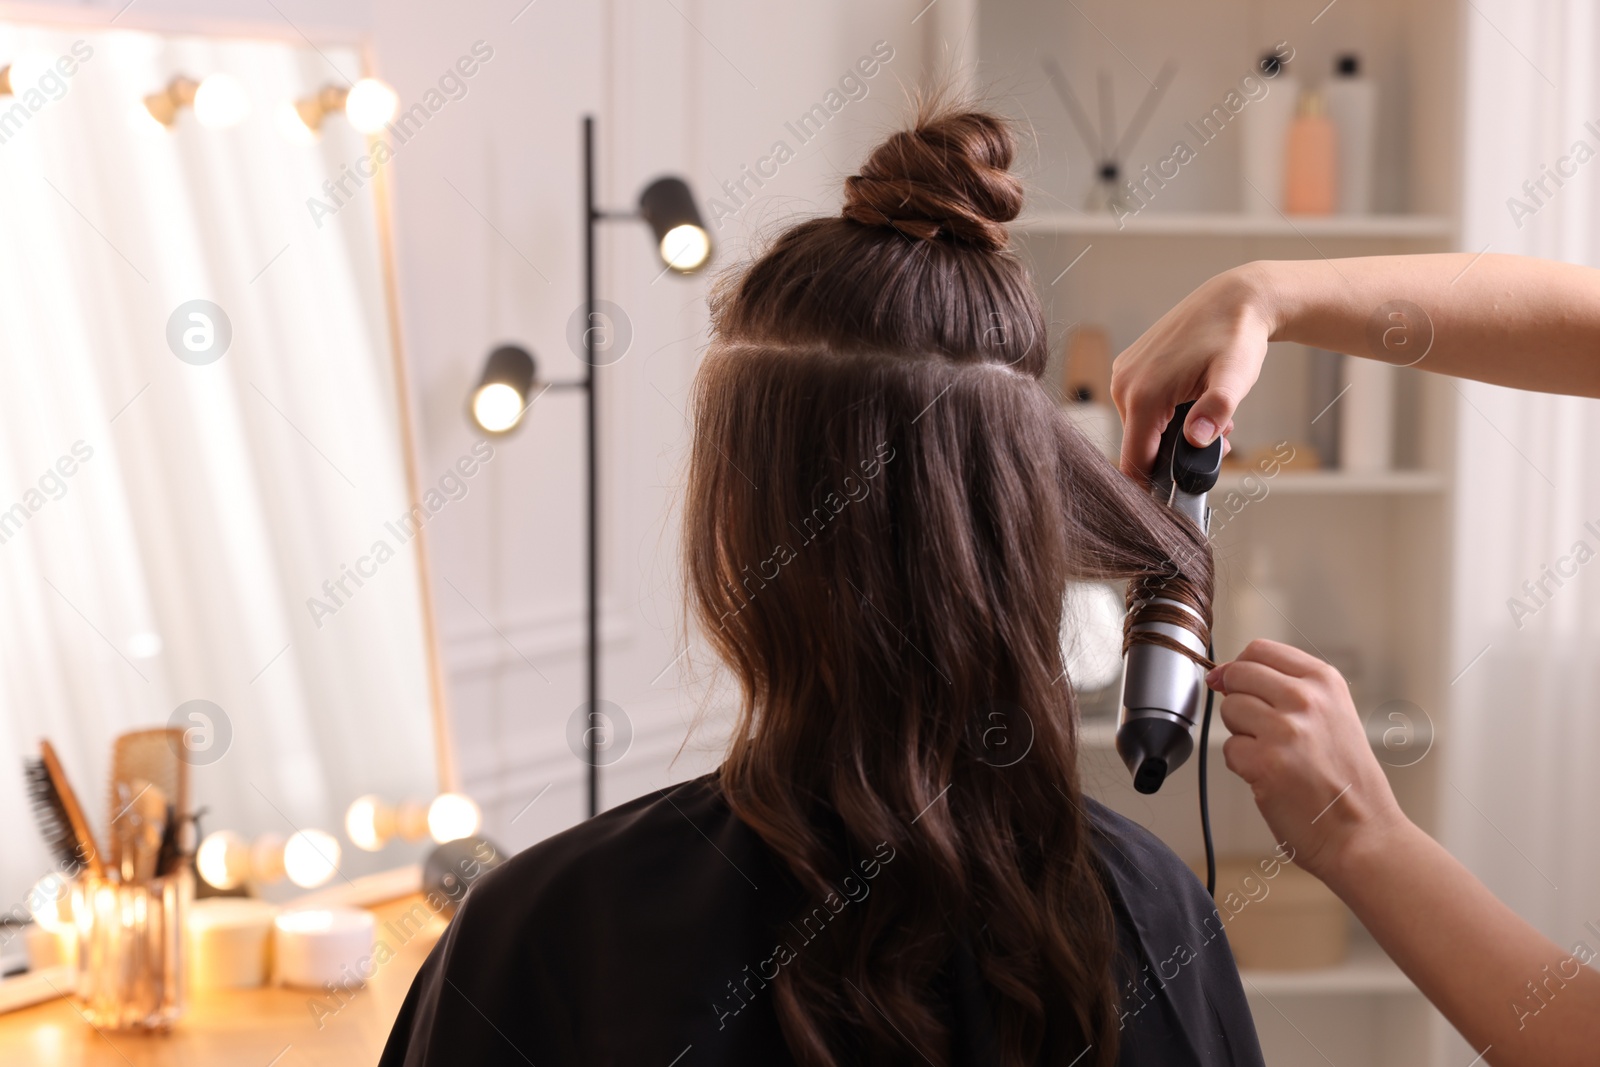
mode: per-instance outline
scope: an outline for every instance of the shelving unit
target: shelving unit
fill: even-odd
[[[1014,101],[1014,115],[1035,138],[1028,213],[1011,227],[1046,305],[1057,351],[1075,324],[1101,326],[1117,352],[1212,274],[1254,259],[1304,259],[1459,250],[1461,26],[1466,8],[1459,0],[1343,0],[1312,22],[1311,12],[1243,0],[1196,6],[1173,0],[1133,6],[1100,0],[1063,5],[1041,0],[952,0],[938,9],[954,37],[973,37],[973,88],[982,97]],[[1214,510],[1229,493],[1245,500],[1216,531],[1218,655],[1228,659],[1245,640],[1239,617],[1250,596],[1268,602],[1282,624],[1280,636],[1331,661],[1347,675],[1359,712],[1375,721],[1388,700],[1410,700],[1442,732],[1448,715],[1449,673],[1438,612],[1446,597],[1452,529],[1450,448],[1458,401],[1447,383],[1412,368],[1397,372],[1396,470],[1284,470],[1272,477],[1227,470],[1211,500]],[[1057,62],[1093,114],[1101,75],[1113,83],[1116,115],[1128,117],[1165,61],[1178,63],[1177,79],[1124,161],[1126,174],[1163,157],[1275,42],[1287,40],[1297,55],[1291,66],[1303,85],[1316,81],[1340,51],[1357,50],[1380,90],[1379,162],[1372,215],[1309,218],[1242,212],[1239,130],[1224,129],[1134,217],[1082,212],[1095,169],[1042,70],[1043,58]],[[1267,1062],[1277,1067],[1359,1063],[1371,1067],[1446,1067],[1458,1046],[1440,1017],[1352,919],[1354,951],[1337,967],[1291,972],[1246,972],[1244,978]],[[1114,748],[1114,722],[1086,718],[1080,733],[1080,767],[1086,792],[1149,828],[1192,864],[1201,856],[1194,758],[1152,796],[1137,794]],[[1235,419],[1235,454],[1312,437],[1306,355],[1296,346],[1273,345],[1260,379]],[[1268,856],[1275,844],[1244,783],[1226,770],[1220,755],[1228,731],[1214,719],[1210,749],[1212,822],[1219,855]],[[1388,774],[1403,807],[1426,830],[1434,831],[1442,779],[1435,759],[1406,766],[1393,759]],[[1381,751],[1385,730],[1369,721],[1369,735]],[[1271,581],[1264,591],[1259,570],[1269,557]]]
[[[1420,992],[1393,961],[1370,939],[1358,938],[1352,946],[1349,958],[1338,966],[1300,971],[1278,971],[1246,970],[1241,972],[1247,992],[1266,997],[1351,996],[1396,994],[1420,997]]]
[[[1262,483],[1266,484],[1268,493],[1296,495],[1364,495],[1409,494],[1423,495],[1443,493],[1447,488],[1447,480],[1441,472],[1428,470],[1392,470],[1376,472],[1357,472],[1330,470],[1299,472],[1285,472],[1269,480],[1242,471],[1225,469],[1215,489],[1220,495],[1232,491],[1244,491]]]
[[[1453,237],[1456,223],[1446,216],[1390,215],[1316,217],[1222,213],[1160,213],[1147,210],[1138,215],[1119,219],[1110,215],[1079,212],[1060,212],[1024,216],[1012,225],[1014,230],[1025,235],[1143,236],[1178,237],[1324,237],[1383,240],[1398,239],[1447,240]]]

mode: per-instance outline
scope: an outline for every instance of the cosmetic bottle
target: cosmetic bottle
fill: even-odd
[[[1327,115],[1322,95],[1314,91],[1307,91],[1301,97],[1295,119],[1289,128],[1286,148],[1284,182],[1284,212],[1293,215],[1331,215],[1336,208],[1337,182],[1337,135]]]
[[[1308,347],[1308,399],[1306,417],[1308,421],[1307,441],[1316,452],[1319,467],[1332,470],[1338,466],[1340,455],[1339,433],[1341,418],[1339,406],[1344,385],[1344,363],[1350,358],[1340,353]]]
[[[1104,329],[1094,326],[1085,326],[1077,328],[1067,340],[1063,364],[1062,396],[1067,417],[1107,458],[1114,461],[1119,457],[1121,445],[1121,423],[1110,399],[1109,388],[1112,357],[1109,336]]]
[[[1348,358],[1344,361],[1346,390],[1334,410],[1340,414],[1339,434],[1340,466],[1343,470],[1369,473],[1389,470],[1393,464],[1395,409],[1395,393],[1398,369],[1390,364],[1368,358]]]
[[[1275,54],[1268,53],[1259,60],[1256,75],[1267,89],[1263,96],[1248,103],[1238,117],[1242,135],[1241,202],[1245,214],[1275,216],[1283,207],[1285,144],[1299,94],[1299,84],[1285,63]]]
[[[1276,581],[1274,562],[1269,548],[1264,545],[1252,545],[1245,580],[1228,583],[1232,632],[1227,637],[1226,646],[1218,649],[1220,654],[1230,657],[1237,655],[1249,641],[1262,638],[1288,644],[1295,644],[1299,634],[1289,621],[1293,607],[1287,593]]]
[[[1327,113],[1336,131],[1338,158],[1338,210],[1344,215],[1364,215],[1372,212],[1372,190],[1374,177],[1377,91],[1370,79],[1364,76],[1360,57],[1353,53],[1344,53],[1336,59],[1333,77],[1325,88]]]

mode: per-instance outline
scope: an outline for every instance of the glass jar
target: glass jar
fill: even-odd
[[[124,882],[83,873],[73,882],[73,914],[78,936],[76,992],[87,1020],[97,1028],[115,1030],[169,1030],[181,1013],[184,1001],[183,920],[193,893],[192,875],[186,869],[170,875],[140,882]]]

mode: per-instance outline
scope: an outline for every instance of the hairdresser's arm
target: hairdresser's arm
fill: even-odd
[[[1224,695],[1220,715],[1232,733],[1224,748],[1227,765],[1250,784],[1259,808],[1279,840],[1294,849],[1296,863],[1323,880],[1349,907],[1423,993],[1494,1067],[1575,1067],[1593,1064],[1600,1045],[1600,973],[1582,963],[1590,955],[1561,949],[1516,915],[1449,853],[1404,816],[1371,749],[1342,677],[1332,667],[1296,648],[1268,641],[1255,641],[1236,659],[1213,670],[1207,682]]]
[[[1257,379],[1269,341],[1286,341],[1402,364],[1415,363],[1421,369],[1529,390],[1600,397],[1600,270],[1517,256],[1460,253],[1323,260],[1253,262],[1212,277],[1159,320],[1115,360],[1111,391],[1126,426],[1122,459],[1125,472],[1143,475],[1153,462],[1160,434],[1177,403],[1196,400],[1185,427],[1188,438],[1197,445],[1230,430],[1236,408]],[[1390,306],[1402,300],[1425,312],[1425,318]]]

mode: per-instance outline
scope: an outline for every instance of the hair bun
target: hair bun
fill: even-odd
[[[912,130],[897,131],[873,151],[858,174],[846,179],[843,217],[864,225],[891,227],[906,236],[928,240],[944,237],[988,251],[1000,251],[1008,245],[1007,223],[1019,216],[1023,201],[1022,183],[1008,171],[1014,155],[1014,136],[1003,121],[984,112],[945,112],[920,119]]]

